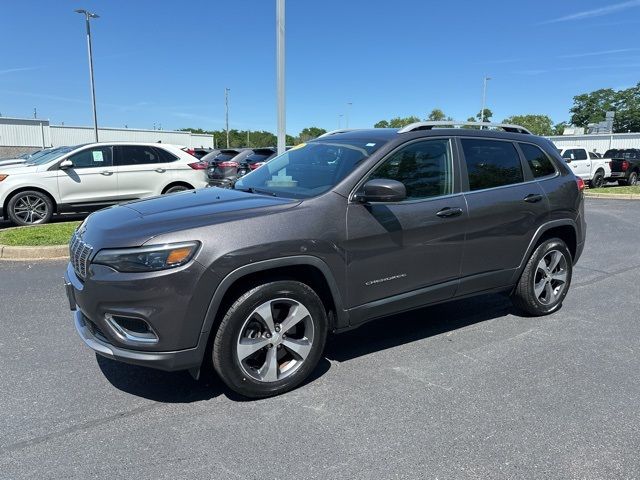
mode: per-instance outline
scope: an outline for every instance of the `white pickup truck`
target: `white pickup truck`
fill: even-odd
[[[596,153],[587,151],[585,148],[577,146],[570,146],[559,149],[561,156],[572,169],[575,175],[583,179],[592,188],[601,188],[611,176],[611,169],[608,160],[603,159]]]

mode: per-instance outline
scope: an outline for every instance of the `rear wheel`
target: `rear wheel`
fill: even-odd
[[[45,194],[38,191],[22,191],[11,197],[7,205],[9,219],[17,225],[24,226],[48,223],[53,215],[53,201]]]
[[[604,173],[602,170],[598,170],[595,174],[593,178],[590,182],[590,187],[593,188],[601,188],[604,184],[605,176],[604,178]]]
[[[512,296],[514,305],[528,314],[535,316],[541,316],[554,312],[560,308],[569,288],[572,276],[572,256],[563,240],[557,238],[551,238],[538,246],[528,261]]]
[[[312,372],[321,357],[327,334],[327,318],[322,302],[314,291],[305,284],[294,281],[277,281],[261,285],[250,290],[237,299],[226,313],[215,335],[212,353],[213,366],[226,385],[239,394],[252,398],[259,398],[280,394],[296,387]]]
[[[629,177],[627,181],[627,184],[631,186],[636,186],[638,183],[638,176],[637,172],[632,172]]]

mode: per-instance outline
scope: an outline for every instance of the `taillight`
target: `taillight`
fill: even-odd
[[[579,191],[583,191],[585,187],[585,183],[583,179],[579,177],[577,177],[576,180],[578,187]]]
[[[203,170],[207,169],[208,165],[208,162],[204,161],[201,161],[197,162],[187,164],[193,169],[196,170]]]
[[[249,165],[251,170],[255,170],[260,167],[264,165],[267,162],[257,162]]]
[[[236,162],[232,161],[226,161],[222,162],[219,162],[218,161],[217,166],[222,167],[236,167],[236,168],[240,165]]]
[[[630,165],[628,161],[623,161],[621,165],[621,170],[623,171],[627,171]]]

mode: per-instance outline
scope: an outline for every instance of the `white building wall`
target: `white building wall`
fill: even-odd
[[[0,145],[22,147],[39,147],[48,146],[51,142],[48,120],[28,119],[17,119],[0,117]]]
[[[93,127],[78,127],[72,126],[50,125],[48,120],[4,118],[0,116],[0,147],[44,147],[74,145],[93,142],[95,137]],[[99,141],[104,142],[122,141],[145,142],[159,142],[190,147],[214,148],[212,135],[194,134],[189,132],[175,131],[132,129],[99,128]]]
[[[559,148],[563,148],[569,146],[580,146],[590,151],[594,151],[603,154],[608,150],[614,148],[640,148],[640,133],[622,133],[620,134],[602,134],[557,136],[547,137]]]

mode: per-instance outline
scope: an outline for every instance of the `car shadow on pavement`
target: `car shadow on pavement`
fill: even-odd
[[[196,380],[186,371],[172,372],[167,372],[141,366],[126,364],[106,358],[96,354],[97,363],[105,377],[113,386],[129,394],[155,401],[165,403],[189,403],[211,399],[218,396],[227,389],[217,378]]]
[[[331,360],[342,362],[375,352],[409,343],[510,314],[519,316],[508,297],[501,294],[488,294],[449,302],[375,320],[356,329],[329,338],[325,352],[325,357]]]
[[[375,352],[409,343],[509,314],[515,314],[514,308],[507,296],[494,294],[459,300],[383,318],[364,325],[357,329],[338,335],[332,335],[328,340],[324,355],[315,369],[302,385],[314,382],[325,374],[331,367],[331,360],[342,362]],[[121,363],[96,354],[98,365],[107,380],[115,387],[127,393],[162,403],[188,403],[209,400],[222,394],[233,401],[241,402],[250,400],[229,390],[214,373],[205,372],[200,380],[196,380],[187,372],[166,372],[149,368]]]

